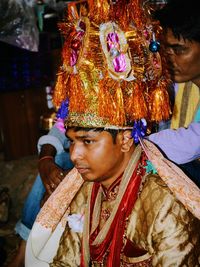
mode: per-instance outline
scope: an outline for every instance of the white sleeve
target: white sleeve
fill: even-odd
[[[61,132],[54,124],[53,127],[52,127],[47,135],[44,135],[39,138],[37,146],[38,150],[39,154],[40,153],[42,145],[46,144],[50,144],[55,147],[57,154],[59,154],[63,152],[65,148],[66,149],[69,148],[69,143],[67,138],[65,135],[65,133]]]
[[[37,147],[38,149],[38,153],[40,153],[42,145],[46,144],[50,144],[55,147],[56,151],[56,154],[59,154],[63,152],[64,151],[63,146],[59,139],[57,137],[49,135],[44,135],[40,137],[38,141]]]

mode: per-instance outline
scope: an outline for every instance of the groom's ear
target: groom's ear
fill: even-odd
[[[122,152],[128,152],[131,148],[132,147],[134,142],[132,137],[131,136],[131,130],[125,130],[122,134],[122,144],[121,148]]]

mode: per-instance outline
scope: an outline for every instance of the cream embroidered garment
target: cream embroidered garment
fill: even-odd
[[[54,192],[45,203],[43,207],[37,217],[30,234],[27,243],[25,261],[25,266],[28,267],[47,267],[52,260],[56,253],[59,244],[60,238],[65,228],[67,219],[69,205],[76,194],[79,190],[83,183],[83,179],[75,168],[66,175],[66,176]]]
[[[200,258],[198,259],[200,248],[199,244],[200,240],[200,235],[198,230],[200,226],[200,221],[194,218],[190,212],[187,212],[183,205],[179,202],[159,176],[150,174],[143,181],[142,189],[129,216],[126,220],[126,225],[124,235],[124,249],[121,255],[120,267],[133,267],[146,266],[167,267],[171,266],[192,267],[199,266]],[[88,232],[85,228],[83,234],[75,233],[67,224],[60,243],[58,251],[50,266],[55,267],[67,266],[76,267],[80,267],[80,259],[82,240],[88,242]],[[110,196],[106,196],[102,190],[100,194],[102,198],[98,200],[99,203],[94,210],[92,221],[100,226],[100,232],[104,235],[107,230],[108,225],[106,225],[118,201],[117,199],[120,189],[115,187]],[[81,188],[71,203],[72,208],[70,213],[75,214],[79,213],[80,207],[83,203],[81,200],[83,197],[83,192]],[[90,266],[99,267],[106,266],[106,254],[102,262],[98,262],[92,261],[92,264],[86,263],[86,266]],[[85,225],[87,225],[88,212],[88,205],[84,205],[85,211]],[[84,247],[84,255],[90,260],[89,250]],[[87,193],[91,192],[91,185],[94,183],[89,183],[86,188],[90,187]],[[106,219],[104,212],[106,210]],[[137,253],[140,248],[140,254]],[[99,207],[101,211],[99,215]]]
[[[143,148],[147,155],[147,156],[154,166],[157,171],[159,175],[162,179],[167,185],[176,197],[185,207],[188,210],[196,217],[200,220],[200,190],[192,180],[186,176],[182,170],[173,163],[165,158],[162,154],[157,148],[154,144],[147,140],[142,140]]]
[[[68,208],[71,202],[83,184],[83,180],[78,171],[74,168],[64,179],[46,202],[38,215],[28,239],[27,244],[25,262],[25,267],[48,267],[50,262],[51,262],[56,254],[59,244],[60,239],[65,228],[68,212]],[[196,217],[200,220],[200,190],[177,166],[165,158],[156,147],[154,144],[144,139],[142,146],[146,153],[149,159],[157,170],[160,176],[180,202]]]

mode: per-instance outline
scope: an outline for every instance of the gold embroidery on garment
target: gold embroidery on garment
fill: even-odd
[[[63,227],[66,223],[66,218],[69,213],[69,209],[66,209],[71,202],[75,195],[78,190],[79,190],[83,183],[83,179],[82,178],[78,172],[77,169],[73,168],[66,176],[60,184],[61,185],[56,188],[55,193],[50,196],[48,201],[46,202],[45,203],[38,216],[37,217],[36,221],[46,228],[52,229],[52,231],[54,230],[60,220],[60,218],[62,218],[61,220]]]
[[[141,257],[133,259],[131,258],[125,257],[123,254],[122,257],[120,264],[120,267],[152,267],[152,257],[151,255],[147,253],[146,257],[142,257],[147,259],[138,259]]]
[[[102,209],[101,214],[101,221],[105,222],[104,223],[108,220],[109,216],[110,218],[111,210],[107,208],[108,209]]]
[[[194,216],[200,220],[200,190],[194,182],[185,175],[182,170],[175,165],[175,164],[163,157],[161,153],[152,143],[147,140],[143,140],[144,147],[148,152],[148,157],[151,161],[156,169],[159,175],[162,179],[167,185],[176,198],[183,204],[185,208],[191,212]]]
[[[115,206],[115,201],[117,197],[117,195],[119,191],[119,184],[121,180],[122,179],[120,179],[117,184],[115,184],[113,188],[107,192],[102,192],[102,200],[101,211],[100,226],[99,224],[100,230],[102,227],[106,222],[110,216],[112,212],[113,208],[114,204]]]
[[[168,266],[187,267],[196,267],[200,266],[200,244],[200,234],[199,232],[200,224],[199,220],[195,219],[190,212],[186,211],[183,206],[170,192],[170,191],[163,181],[156,175],[148,175],[146,179],[143,189],[136,202],[127,222],[127,226],[125,230],[125,236],[138,247],[147,251],[152,257],[152,266],[160,266],[164,267]],[[50,266],[53,267],[67,266],[79,267],[80,265],[77,260],[80,258],[82,240],[87,242],[84,236],[74,233],[68,234],[72,231],[67,227],[61,240],[59,250],[56,257]],[[151,266],[145,265],[148,261],[144,263],[144,260],[148,260],[147,253],[141,257],[128,257],[128,259],[122,255],[125,262],[123,267]],[[70,208],[72,213],[79,213],[80,205],[82,205],[78,193],[77,197]],[[93,263],[94,267],[106,266],[99,263]],[[92,183],[87,184],[87,188],[90,192],[91,190]],[[88,261],[87,267],[89,267],[90,257],[89,252],[86,256],[88,257]],[[176,231],[176,236],[173,235],[173,231]],[[76,257],[77,264],[73,263]],[[130,263],[136,265],[126,265]],[[88,208],[86,204],[86,212]]]

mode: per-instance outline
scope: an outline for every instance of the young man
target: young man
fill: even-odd
[[[163,181],[156,175],[145,176],[144,160],[140,146],[135,147],[133,139],[126,138],[131,134],[128,130],[116,132],[115,138],[106,130],[100,131],[93,129],[87,131],[83,128],[68,128],[67,135],[71,141],[70,152],[72,161],[84,180],[93,183],[87,186],[89,198],[79,207],[80,200],[83,196],[82,189],[76,196],[70,207],[70,215],[77,214],[84,216],[84,229],[82,234],[77,232],[68,224],[65,230],[56,256],[50,266],[90,266],[126,266],[160,266],[184,266],[195,266],[199,264],[197,258],[199,247],[197,241],[198,237],[194,243],[190,241],[197,235],[197,229],[195,223],[200,224],[193,217],[173,195]]]
[[[156,18],[160,21],[161,25],[164,29],[165,45],[171,67],[171,73],[173,76],[173,80],[178,83],[183,82],[191,81],[200,88],[200,22],[198,10],[200,10],[200,1],[196,0],[186,1],[188,0],[170,0],[167,5],[156,13]],[[158,145],[171,160],[179,164],[183,164],[198,158],[200,158],[200,122],[194,122],[189,125],[188,129],[182,128],[174,131],[172,130],[165,130],[150,136],[149,139]]]
[[[61,99],[67,98],[68,102],[66,125],[66,134],[70,141],[70,156],[75,167],[60,184],[44,205],[35,222],[27,243],[26,256],[26,267],[61,266],[107,266],[111,267],[128,266],[199,266],[199,220],[194,216],[200,217],[200,191],[184,173],[161,155],[154,145],[147,141],[138,145],[133,144],[143,135],[146,125],[144,120],[139,121],[140,115],[150,103],[148,98],[145,106],[143,95],[147,93],[152,97],[156,95],[154,106],[149,109],[148,115],[158,115],[161,107],[167,111],[167,102],[162,102],[165,90],[164,78],[158,69],[159,63],[159,53],[151,54],[148,48],[152,25],[145,25],[147,19],[137,1],[121,1],[111,5],[109,1],[89,1],[90,15],[77,17],[73,6],[70,22],[61,26],[62,30],[66,33],[66,39],[63,51],[63,66],[58,78],[57,88]],[[148,174],[147,170],[153,170],[151,164],[147,162],[146,154],[150,158],[160,175]],[[130,17],[129,10],[134,8],[134,17]],[[157,82],[152,95],[151,84]],[[157,86],[163,84],[162,88]]]

